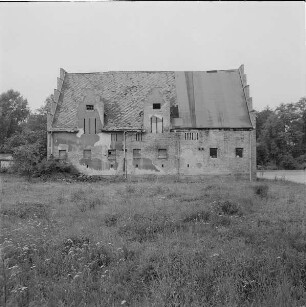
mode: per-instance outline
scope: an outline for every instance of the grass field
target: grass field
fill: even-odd
[[[305,210],[306,190],[304,185],[280,181],[259,181],[253,183],[222,178],[193,179],[177,181],[167,179],[143,180],[136,182],[97,182],[93,183],[45,182],[29,182],[11,175],[2,175],[2,185],[0,189],[1,209],[1,266],[0,270],[1,306],[185,306],[306,306],[306,247]]]

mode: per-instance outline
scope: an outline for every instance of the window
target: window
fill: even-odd
[[[161,104],[159,103],[153,103],[153,109],[161,109]]]
[[[142,141],[142,133],[136,133],[136,141]]]
[[[115,160],[116,158],[116,150],[114,149],[110,150],[108,150],[108,159],[111,160]]]
[[[161,119],[155,116],[152,116],[151,119],[151,133],[163,133],[163,118],[161,118]]]
[[[84,159],[91,159],[91,150],[85,150],[84,149],[83,154]]]
[[[134,159],[141,158],[141,150],[139,149],[133,149],[133,157]]]
[[[84,135],[86,132],[86,122],[84,117]]]
[[[96,117],[95,119],[95,134],[97,134],[97,131],[96,126],[97,128],[96,121]]]
[[[116,133],[112,133],[111,136],[111,141],[116,142],[117,140],[117,134]]]
[[[243,156],[243,148],[236,148],[235,152],[236,150],[236,157],[238,158],[242,158]]]
[[[67,151],[65,150],[59,150],[59,159],[66,159],[67,157]]]
[[[158,158],[163,159],[167,159],[167,149],[158,149]]]
[[[86,110],[94,110],[94,105],[86,105]]]
[[[185,133],[185,140],[198,140],[198,133],[192,132],[187,132],[189,133]]]
[[[218,149],[216,148],[210,148],[210,157],[213,158],[217,158]]]

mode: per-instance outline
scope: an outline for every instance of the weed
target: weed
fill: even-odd
[[[104,219],[104,222],[107,227],[111,227],[116,225],[118,220],[118,215],[116,214],[107,214]]]
[[[254,193],[262,198],[266,198],[268,196],[269,186],[266,184],[260,184],[262,185],[257,185],[253,187],[254,191]]]
[[[182,221],[185,223],[192,222],[202,222],[202,221],[206,222],[210,220],[211,215],[212,214],[208,211],[203,210],[205,211],[194,212],[184,217]]]

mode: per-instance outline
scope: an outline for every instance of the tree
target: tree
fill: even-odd
[[[0,95],[0,151],[3,151],[3,144],[5,144],[6,139],[10,137],[15,133],[21,131],[21,125],[26,119],[30,113],[27,100],[22,97],[19,92],[12,90],[8,90],[10,91],[5,92]]]

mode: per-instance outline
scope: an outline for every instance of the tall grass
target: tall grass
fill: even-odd
[[[4,306],[252,306],[302,306],[306,304],[306,279],[305,200],[306,194],[304,186],[290,183],[276,182],[251,183],[242,181],[232,181],[220,178],[190,182],[179,181],[145,180],[141,182],[64,183],[24,182],[22,178],[5,175],[2,180],[1,209],[1,255],[0,304]]]

